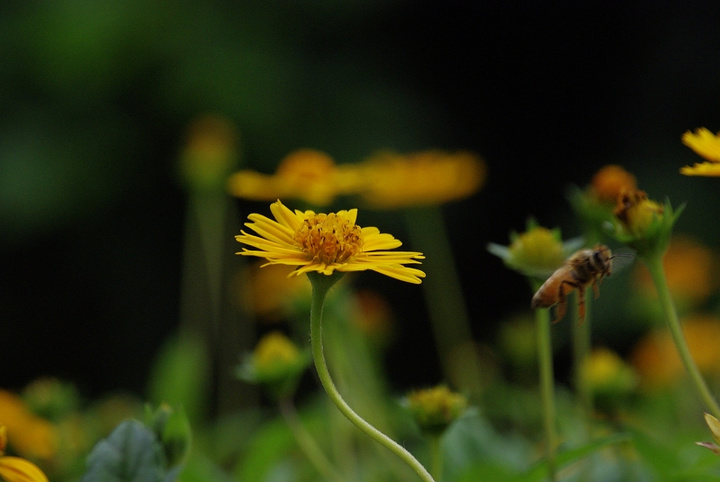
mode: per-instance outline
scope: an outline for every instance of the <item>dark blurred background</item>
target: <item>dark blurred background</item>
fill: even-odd
[[[3,2],[0,8],[0,320],[3,334],[0,387],[18,388],[39,375],[54,375],[75,381],[87,395],[118,389],[143,393],[147,371],[162,341],[178,327],[186,196],[175,172],[187,125],[199,116],[214,112],[235,121],[242,135],[242,166],[270,173],[285,154],[301,146],[321,149],[341,162],[355,162],[377,150],[471,149],[485,157],[489,172],[485,188],[472,198],[442,207],[478,340],[489,338],[504,315],[525,307],[530,297],[524,282],[484,250],[487,242],[507,243],[509,230],[522,230],[529,214],[547,226],[561,226],[567,235],[579,235],[564,195],[569,184],[585,185],[601,165],[618,162],[638,176],[639,185],[655,198],[690,203],[677,227],[718,248],[718,179],[683,177],[677,169],[700,159],[679,142],[682,132],[702,126],[719,131],[720,5],[671,2],[664,5],[559,2],[553,7],[532,2],[441,2],[379,1],[206,2],[56,0],[44,2]],[[412,292],[402,287],[395,302],[403,312],[396,358],[415,341],[432,352],[427,321]],[[419,365],[417,373],[392,373],[419,383],[435,383],[437,372]],[[402,224],[391,217],[378,226],[403,240]],[[247,211],[240,202],[237,232]]]

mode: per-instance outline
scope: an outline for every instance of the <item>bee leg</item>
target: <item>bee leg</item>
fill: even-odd
[[[567,296],[564,289],[564,283],[570,286],[577,289],[578,285],[572,282],[564,280],[559,284],[558,293],[558,299],[556,311],[556,318],[552,323],[557,323],[561,321],[565,315],[567,307]]]
[[[585,290],[580,287],[577,291],[578,315],[579,320],[578,325],[582,325],[584,321],[585,315]],[[595,285],[592,286],[596,288]]]
[[[596,280],[592,285],[593,286],[594,296],[596,300],[599,296],[599,288],[600,280]]]

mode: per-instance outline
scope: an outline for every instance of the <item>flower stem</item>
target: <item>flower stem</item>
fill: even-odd
[[[588,357],[590,352],[591,342],[591,332],[592,312],[591,307],[592,301],[592,294],[586,293],[585,300],[585,318],[583,323],[574,323],[572,328],[574,368],[573,379],[574,377],[575,388],[586,423],[589,427],[589,421],[593,411],[593,399],[591,391],[586,379],[582,375],[582,368]]]
[[[662,263],[662,252],[661,255],[645,257],[643,259],[650,273],[657,290],[660,301],[667,318],[670,331],[681,358],[689,374],[694,387],[697,393],[710,412],[717,417],[720,417],[720,407],[710,391],[692,357],[683,333],[676,309],[668,286]]]
[[[279,407],[282,415],[301,449],[325,480],[340,482],[344,480],[343,477],[328,459],[312,437],[303,426],[299,419],[295,406],[290,398],[285,398],[279,401]]]
[[[444,459],[442,445],[442,439],[440,435],[431,435],[429,438],[432,460],[431,469],[433,475],[438,482],[442,482],[442,476]]]
[[[391,451],[413,469],[424,482],[434,482],[433,478],[420,462],[409,452],[361,417],[345,402],[335,386],[328,369],[324,355],[322,336],[322,316],[324,301],[327,293],[332,286],[339,278],[334,275],[328,276],[317,273],[309,273],[309,278],[312,284],[311,319],[311,339],[312,353],[319,379],[328,395],[340,412],[349,420],[367,435]]]
[[[537,329],[538,359],[540,374],[540,384],[544,427],[547,456],[548,477],[551,482],[557,480],[556,469],[556,451],[557,437],[555,425],[556,415],[554,397],[554,378],[552,356],[550,313],[548,309],[537,309],[535,312]]]

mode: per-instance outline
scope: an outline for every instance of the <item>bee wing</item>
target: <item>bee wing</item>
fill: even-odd
[[[622,271],[626,269],[633,264],[636,258],[636,252],[629,248],[620,248],[613,251],[612,258],[612,273],[614,274]]]

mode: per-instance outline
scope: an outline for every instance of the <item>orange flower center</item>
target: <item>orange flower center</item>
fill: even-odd
[[[361,228],[349,220],[334,213],[313,215],[307,218],[295,234],[295,242],[305,253],[315,261],[322,262],[326,264],[343,263],[357,254],[362,250],[363,242]]]

